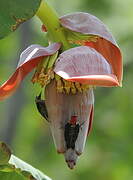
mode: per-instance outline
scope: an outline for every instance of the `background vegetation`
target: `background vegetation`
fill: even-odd
[[[133,180],[133,173],[132,169],[133,165],[133,145],[132,141],[133,135],[133,122],[132,118],[133,108],[133,29],[133,0],[128,0],[124,1],[118,0],[78,0],[74,1],[70,0],[65,1],[59,0],[49,0],[57,10],[60,15],[76,11],[83,11],[91,13],[98,17],[106,24],[107,24],[117,41],[123,53],[124,65],[124,73],[123,88],[97,88],[95,91],[95,113],[92,133],[88,138],[84,153],[79,160],[76,168],[72,171],[68,169],[63,156],[56,153],[53,143],[48,124],[42,120],[36,109],[34,101],[35,97],[39,91],[30,83],[30,81],[32,74],[30,74],[22,84],[18,91],[10,98],[0,103],[0,140],[4,141],[9,144],[14,154],[44,172],[54,180],[79,180],[83,179],[102,180],[126,180],[124,179]],[[4,39],[0,40],[0,81],[1,83],[7,79],[13,71],[16,66],[20,54],[29,44],[45,44],[45,38],[40,29],[41,25],[35,16],[34,18],[20,26],[18,30]]]

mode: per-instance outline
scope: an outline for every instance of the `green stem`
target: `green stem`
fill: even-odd
[[[47,69],[52,68],[56,60],[58,55],[58,50],[56,53],[51,56],[50,57],[50,58]]]
[[[69,49],[70,47],[69,43],[68,42],[63,31],[63,29],[60,24],[60,22],[57,14],[54,9],[47,4],[45,0],[42,0],[41,4],[36,14],[45,26],[46,26],[47,30],[51,37],[54,42],[61,42],[63,46],[63,50]]]

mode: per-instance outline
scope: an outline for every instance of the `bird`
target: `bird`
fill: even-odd
[[[36,106],[38,110],[38,111],[48,122],[48,113],[47,108],[45,102],[45,100],[42,100],[41,97],[41,91],[40,94],[37,96],[36,96],[35,100]]]
[[[71,148],[74,149],[75,149],[75,143],[77,139],[79,132],[80,126],[78,122],[77,121],[77,116],[72,116],[70,121],[65,125],[65,129],[64,133],[66,144],[67,149]]]

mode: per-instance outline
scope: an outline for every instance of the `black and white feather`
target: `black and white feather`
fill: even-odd
[[[41,99],[41,92],[38,97],[37,95],[35,100],[36,106],[40,114],[48,121],[48,114],[46,105],[44,100]]]

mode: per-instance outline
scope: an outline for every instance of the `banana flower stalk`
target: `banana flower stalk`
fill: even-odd
[[[41,100],[41,96],[37,96],[36,101],[39,111],[45,119],[47,119],[49,123],[56,148],[58,153],[63,153],[69,168],[73,169],[76,164],[77,159],[83,152],[87,136],[90,132],[92,124],[94,111],[94,99],[93,88],[97,86],[110,87],[117,86],[121,86],[122,76],[122,59],[120,50],[111,34],[103,23],[97,18],[87,13],[80,12],[67,15],[60,18],[60,23],[70,48],[64,51],[63,52],[62,44],[58,42],[52,44],[47,47],[43,47],[39,45],[31,45],[21,54],[19,62],[15,72],[0,88],[0,99],[3,100],[12,94],[17,88],[26,75],[36,67],[36,71],[32,79],[32,83],[39,83],[45,90],[45,100]]]

